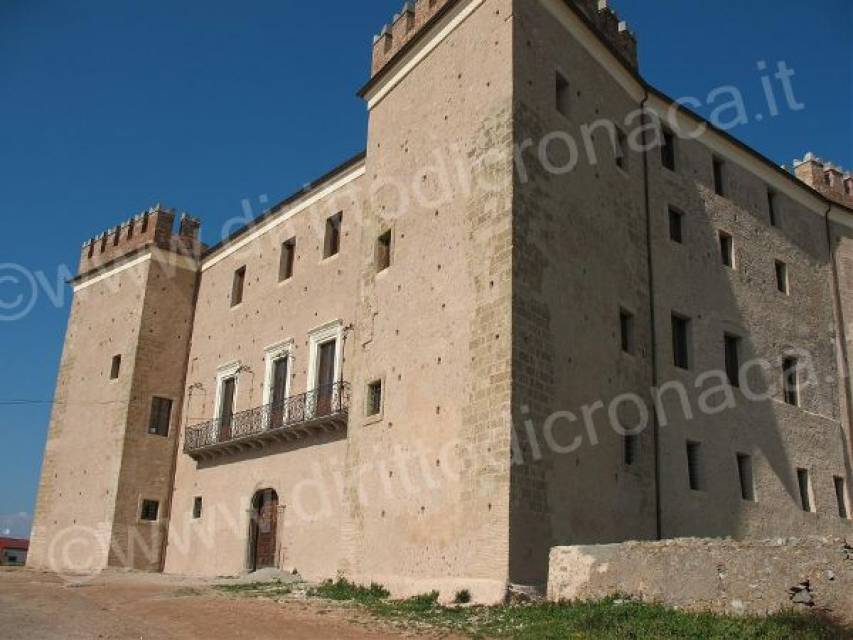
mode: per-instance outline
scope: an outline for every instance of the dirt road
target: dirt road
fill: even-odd
[[[105,574],[92,581],[75,586],[55,576],[22,570],[0,569],[0,636],[5,640],[294,640],[318,639],[371,640],[413,637],[376,622],[355,610],[318,601],[279,602],[226,596],[213,590],[210,583],[163,576],[113,573]]]

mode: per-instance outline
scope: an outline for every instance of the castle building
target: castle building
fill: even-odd
[[[552,546],[691,536],[753,538],[850,532],[851,435],[850,322],[853,317],[853,177],[810,154],[789,173],[666,96],[639,75],[636,38],[604,0],[421,0],[408,4],[374,40],[372,76],[361,92],[369,112],[366,150],[214,246],[202,246],[197,221],[158,206],[83,245],[42,474],[28,564],[59,571],[97,571],[109,565],[204,576],[233,575],[272,565],[316,580],[341,575],[360,582],[380,581],[398,595],[467,589],[480,601],[499,601],[510,583],[542,585]]]

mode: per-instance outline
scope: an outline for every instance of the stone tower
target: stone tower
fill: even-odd
[[[201,247],[198,220],[182,214],[178,233],[173,232],[175,214],[159,205],[83,244],[78,274],[72,281],[74,297],[62,356],[36,508],[29,566],[68,573],[99,571],[109,565],[154,571],[160,569],[166,532],[176,446]]]

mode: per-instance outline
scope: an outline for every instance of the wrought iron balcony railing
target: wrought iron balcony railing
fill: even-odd
[[[186,430],[184,448],[185,453],[197,459],[259,446],[269,442],[299,439],[315,431],[336,431],[346,427],[350,401],[350,384],[345,382],[340,382],[291,397],[281,402],[259,407],[190,427]]]

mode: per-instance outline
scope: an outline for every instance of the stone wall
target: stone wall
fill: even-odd
[[[821,610],[853,622],[853,548],[844,539],[811,537],[749,542],[736,542],[729,540],[681,539],[659,542],[635,542],[596,546],[555,547],[551,552],[548,598],[553,601],[594,600],[617,594],[691,610],[736,614],[766,614],[792,608]]]

